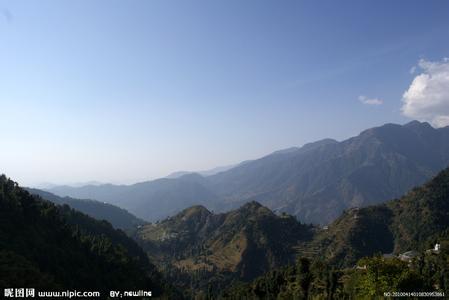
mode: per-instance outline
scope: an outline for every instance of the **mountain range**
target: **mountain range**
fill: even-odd
[[[210,297],[241,281],[251,282],[224,295],[224,299],[250,293],[274,293],[283,294],[287,288],[294,295],[299,293],[306,298],[312,293],[348,296],[348,288],[352,296],[358,298],[370,280],[374,280],[375,291],[370,293],[379,293],[378,281],[352,267],[357,264],[366,264],[373,268],[382,267],[388,279],[401,289],[416,287],[423,289],[449,287],[448,269],[449,229],[449,167],[422,186],[413,188],[402,197],[378,204],[346,209],[329,226],[306,225],[287,213],[276,213],[258,202],[250,201],[238,208],[224,213],[213,212],[200,205],[191,206],[174,215],[156,223],[140,224],[137,230],[129,231],[134,241],[122,231],[114,229],[108,221],[98,221],[69,207],[70,201],[84,201],[65,198],[66,203],[56,205],[30,193],[2,175],[0,179],[0,282],[1,286],[31,285],[41,288],[141,289],[150,286],[156,294],[167,295],[172,299],[184,297],[166,281],[183,291],[185,297]],[[407,264],[394,260],[389,262],[382,258],[368,258],[377,253],[394,257],[406,251],[417,251],[421,264]],[[205,180],[198,175],[191,174],[182,180]],[[442,244],[441,255],[430,250],[436,244]],[[53,201],[62,201],[52,194],[40,192],[45,197],[54,197]],[[326,141],[319,147],[336,142]],[[251,283],[258,275],[262,277]],[[305,153],[311,150],[301,149]]]
[[[158,220],[174,214],[192,205],[202,205],[214,211],[224,211],[236,208],[249,201],[257,201],[275,211],[284,212],[297,216],[301,221],[309,223],[328,224],[337,218],[344,209],[375,204],[400,196],[410,189],[423,183],[449,164],[449,127],[435,129],[427,123],[414,121],[404,125],[388,124],[366,130],[354,137],[340,142],[331,139],[327,139],[305,145],[299,149],[295,147],[275,152],[259,159],[244,162],[228,170],[207,177],[191,173],[175,178],[166,178],[130,185],[90,185],[82,187],[57,187],[47,190],[57,195],[85,199],[93,199],[110,203],[126,209],[140,218],[150,221]]]
[[[250,282],[262,274],[262,281],[278,293],[282,292],[282,285],[291,280],[291,274],[310,271],[312,261],[315,265],[314,275],[320,278],[315,292],[322,294],[329,293],[329,280],[343,281],[344,274],[350,274],[358,260],[384,254],[390,260],[405,252],[427,253],[437,244],[443,244],[444,253],[449,253],[449,167],[427,183],[410,191],[399,199],[393,199],[382,204],[345,210],[331,225],[323,227],[302,224],[294,217],[285,213],[278,215],[255,201],[250,202],[237,209],[226,213],[214,214],[202,206],[194,206],[162,221],[140,227],[135,238],[156,265],[166,274],[171,282],[185,291],[191,290],[209,295],[215,291],[221,291],[237,282]],[[421,270],[420,284],[429,288],[437,281],[445,285],[449,284],[448,262],[449,256],[435,256],[431,253],[421,258],[423,265],[427,264],[430,269]],[[415,276],[405,272],[408,264],[393,261],[390,267],[387,262],[386,268],[395,267],[400,276]],[[404,277],[400,284],[413,287],[416,282]],[[250,287],[254,290],[261,289],[264,294],[266,287],[258,285],[257,280]],[[421,275],[436,269],[440,277]],[[379,262],[368,260],[370,264],[384,264],[384,258]],[[300,265],[296,268],[286,267],[295,265],[296,260]],[[323,270],[333,271],[323,274]],[[272,282],[278,276],[278,281]]]

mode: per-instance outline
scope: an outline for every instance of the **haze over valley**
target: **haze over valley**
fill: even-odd
[[[365,130],[357,136],[340,142],[331,139],[327,139],[307,144],[300,148],[290,148],[278,151],[258,159],[244,162],[224,171],[211,175],[206,174],[190,173],[174,178],[165,178],[129,185],[90,185],[79,187],[59,186],[47,190],[57,195],[85,199],[93,199],[110,203],[125,208],[142,219],[153,222],[175,214],[192,205],[203,205],[211,210],[224,211],[238,207],[249,201],[257,201],[278,212],[285,212],[296,216],[305,223],[326,224],[334,220],[344,209],[380,203],[402,195],[410,189],[423,183],[432,177],[449,164],[449,127],[435,129],[430,124],[414,121],[403,125],[388,124]]]

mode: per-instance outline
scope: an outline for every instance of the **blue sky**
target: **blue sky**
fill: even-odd
[[[404,123],[425,115],[403,110],[403,95],[422,72],[426,72],[425,62],[442,63],[449,54],[449,2],[441,0],[425,1],[101,1],[15,1],[0,1],[0,126],[2,130],[0,164],[0,171],[25,185],[35,185],[43,182],[68,183],[92,180],[128,183],[160,177],[177,170],[201,170],[259,157],[276,150],[328,137],[342,140],[367,128],[389,122]],[[438,85],[447,91],[447,83]]]

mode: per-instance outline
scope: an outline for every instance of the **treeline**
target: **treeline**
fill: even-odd
[[[449,240],[442,242],[442,247],[439,253],[422,253],[410,262],[401,260],[397,258],[387,258],[377,255],[361,259],[354,268],[336,269],[321,260],[312,260],[305,258],[300,258],[296,265],[287,266],[267,273],[250,283],[237,283],[220,295],[217,299],[384,299],[385,293],[392,292],[404,293],[419,292],[438,292],[442,294],[449,292]]]

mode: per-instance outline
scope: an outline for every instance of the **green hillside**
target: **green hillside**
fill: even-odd
[[[313,240],[304,242],[298,248],[310,251],[307,258],[301,256],[307,252],[299,253],[300,257],[296,264],[276,269],[269,272],[249,283],[234,283],[232,287],[223,292],[221,297],[227,299],[384,299],[384,292],[432,292],[441,295],[449,290],[449,167],[424,185],[411,191],[400,199],[393,200],[381,205],[345,211],[338,219],[328,227],[318,231]],[[398,255],[407,251],[414,251],[414,257],[399,259]],[[440,245],[438,251],[433,248],[436,244]]]
[[[168,294],[169,290],[159,274],[139,247],[121,231],[113,229],[111,225],[105,221],[97,221],[83,214],[70,209],[67,205],[59,207],[27,192],[2,174],[0,178],[0,287],[30,287],[46,289],[75,289],[104,291],[115,290],[129,290],[150,289],[156,295]]]
[[[322,255],[333,263],[343,266],[348,266],[355,263],[359,258],[377,253],[392,253],[397,254],[411,250],[423,250],[429,248],[440,238],[445,238],[449,236],[449,169],[445,169],[425,185],[412,190],[400,199],[390,201],[384,204],[364,208],[348,210],[330,226],[328,230],[322,230],[311,244],[322,249]]]
[[[206,291],[210,288],[222,289],[235,279],[250,280],[271,269],[294,262],[296,254],[295,247],[299,241],[311,239],[312,233],[312,228],[298,222],[294,217],[287,215],[278,216],[268,209],[256,202],[251,202],[238,209],[227,213],[217,214],[212,213],[202,206],[194,206],[183,211],[175,216],[154,224],[145,225],[138,231],[138,238],[149,255],[170,277],[173,282],[185,288],[200,291]]]

